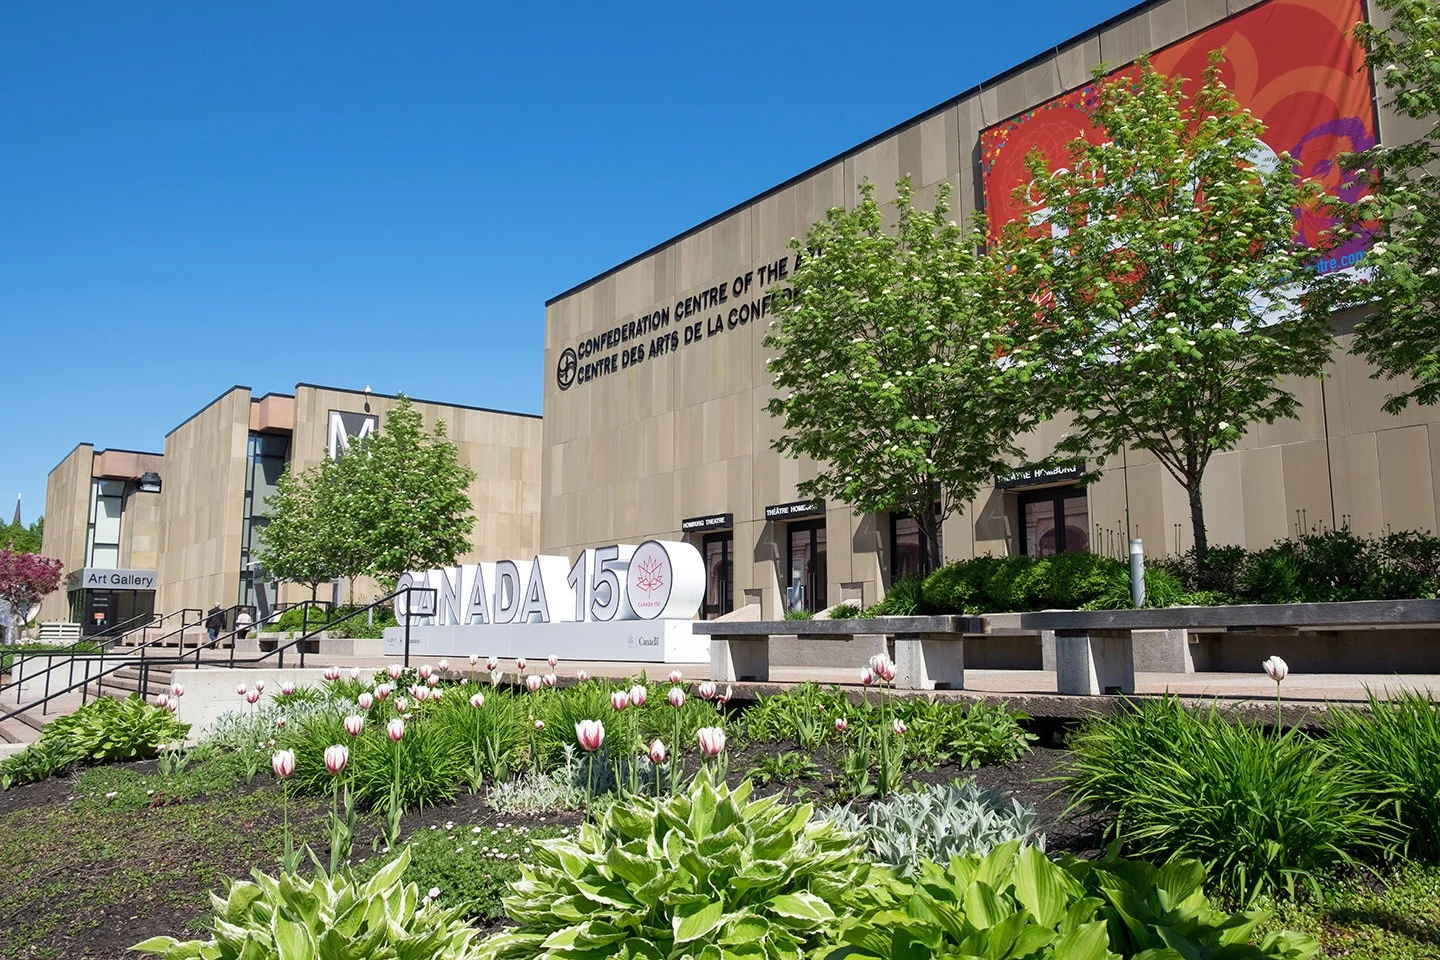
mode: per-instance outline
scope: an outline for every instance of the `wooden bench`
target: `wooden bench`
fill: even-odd
[[[841,640],[883,635],[894,652],[897,688],[917,690],[964,689],[964,637],[986,633],[984,618],[960,616],[932,616],[834,620],[712,621],[694,623],[694,632],[711,638],[711,679],[718,681],[768,681],[770,677],[770,644],[773,637],[792,636],[804,639]],[[866,660],[858,658],[854,664],[857,675]]]

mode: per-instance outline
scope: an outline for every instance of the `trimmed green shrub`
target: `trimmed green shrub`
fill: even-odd
[[[908,576],[894,581],[889,587],[883,600],[864,611],[863,616],[912,616],[932,613],[924,598],[924,579],[917,576]]]
[[[829,618],[834,620],[853,619],[859,616],[861,612],[861,608],[857,605],[852,603],[841,603],[830,608],[829,614]]]
[[[1289,932],[1269,933],[1253,944],[1256,928],[1270,915],[1256,910],[1227,914],[1212,909],[1203,892],[1204,866],[1192,860],[1175,860],[1160,868],[1141,862],[1112,861],[1094,864],[1068,857],[1056,864],[1036,848],[1010,841],[983,857],[957,857],[944,866],[927,862],[916,884],[896,884],[897,906],[843,922],[839,931],[840,944],[819,955],[823,958],[870,958],[981,957],[997,960],[1100,960],[1110,957],[1162,960],[1166,958],[1225,958],[1229,960],[1304,960],[1319,953],[1314,939]]]
[[[1072,760],[1067,776],[1073,807],[1116,811],[1114,831],[1134,854],[1148,858],[1186,857],[1200,860],[1224,891],[1242,900],[1282,890],[1292,894],[1298,882],[1318,891],[1317,872],[1392,855],[1398,842],[1389,808],[1396,797],[1367,784],[1352,768],[1336,762],[1334,747],[1290,730],[1275,737],[1261,727],[1234,722],[1217,709],[1194,711],[1169,698],[1136,704],[1132,712],[1091,719],[1072,739]]]
[[[1399,799],[1393,810],[1397,830],[1405,835],[1405,850],[1410,856],[1440,861],[1440,708],[1432,694],[1405,690],[1382,700],[1371,694],[1367,710],[1342,709],[1334,711],[1329,740],[1337,752],[1337,762],[1356,773],[1367,789],[1380,796],[1393,796]]]
[[[517,928],[496,935],[480,946],[483,958],[678,957],[748,956],[758,958],[806,956],[830,940],[839,920],[875,904],[878,886],[870,881],[876,868],[857,855],[853,839],[832,824],[812,819],[810,805],[784,806],[775,796],[753,801],[748,782],[732,790],[702,775],[688,793],[659,801],[635,798],[614,805],[572,839],[542,841],[534,847],[535,866],[522,865],[522,878],[502,902]]]
[[[0,782],[6,786],[43,779],[77,764],[149,759],[155,756],[161,747],[184,740],[191,726],[180,722],[167,710],[147,703],[136,694],[125,700],[99,697],[69,715],[57,718],[47,725],[38,741],[0,764]]]
[[[809,620],[813,619],[813,613],[805,608],[797,607],[786,611],[784,615],[784,620]]]
[[[152,937],[131,949],[178,960],[203,957],[218,960],[247,960],[263,958],[326,958],[330,960],[369,960],[373,958],[409,958],[429,960],[463,960],[473,955],[472,945],[477,932],[462,919],[462,910],[422,898],[416,883],[403,884],[402,877],[412,858],[408,849],[367,880],[361,882],[343,871],[330,876],[317,864],[317,874],[311,881],[292,873],[273,878],[255,869],[252,881],[232,881],[223,898],[212,895],[214,907],[213,937],[207,941],[181,942],[167,936]]]
[[[1045,842],[1041,819],[1035,809],[1013,798],[1008,802],[996,792],[980,788],[972,778],[895,796],[888,800],[873,802],[866,810],[856,810],[847,804],[822,815],[847,833],[859,834],[866,841],[871,858],[891,868],[899,877],[915,877],[924,861],[948,863],[953,856],[985,856],[1002,843],[1017,841],[1034,844],[1043,850]]]

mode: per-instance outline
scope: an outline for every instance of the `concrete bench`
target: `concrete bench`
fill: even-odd
[[[1260,630],[1327,631],[1341,632],[1403,627],[1420,629],[1440,627],[1440,599],[1299,604],[1270,604],[1099,611],[1046,611],[1021,614],[1020,629],[1054,632],[1058,693],[1087,695],[1133,692],[1139,633],[1147,642],[1170,645],[1187,643],[1190,632],[1243,632]],[[1182,651],[1150,651],[1149,659],[1172,660],[1185,658]]]
[[[711,678],[717,681],[768,681],[770,677],[770,649],[772,638],[790,636],[806,639],[839,640],[883,636],[892,649],[897,672],[896,687],[910,690],[964,689],[964,638],[986,633],[984,618],[960,616],[933,616],[835,620],[711,621],[694,623],[694,633],[711,637]],[[868,658],[860,658],[853,663],[857,674]]]

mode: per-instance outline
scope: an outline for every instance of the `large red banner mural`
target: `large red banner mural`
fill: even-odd
[[[1338,159],[1342,154],[1368,149],[1377,142],[1372,85],[1362,49],[1352,37],[1353,26],[1363,17],[1361,0],[1270,0],[1152,54],[1151,61],[1160,73],[1187,77],[1187,90],[1198,84],[1211,50],[1223,48],[1226,56],[1221,75],[1241,104],[1265,123],[1264,141],[1277,153],[1289,151],[1298,178],[1310,177],[1322,182],[1331,193],[1355,200],[1356,190],[1343,184]],[[992,237],[1000,227],[1025,213],[1012,197],[1013,189],[1029,180],[1024,158],[1033,148],[1043,150],[1053,169],[1066,162],[1066,144],[1080,135],[1094,142],[1103,138],[1090,119],[1098,90],[1093,82],[982,131],[981,144],[985,199]],[[1352,266],[1362,257],[1367,241],[1355,240],[1317,265],[1322,271]],[[1307,213],[1297,226],[1297,239],[1309,246],[1318,246],[1318,232],[1330,225],[1326,219]],[[1135,69],[1131,64],[1111,75],[1118,76]]]

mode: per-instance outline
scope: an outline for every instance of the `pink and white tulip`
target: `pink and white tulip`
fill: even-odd
[[[237,684],[236,690],[236,694],[243,697],[249,688],[244,682]]]
[[[587,752],[592,752],[599,749],[604,742],[605,732],[603,725],[599,720],[587,720],[579,721],[575,726],[576,736],[578,745]]]
[[[295,690],[295,684],[291,681],[287,680],[281,683],[280,691],[282,696],[289,696],[293,694]]]
[[[588,672],[582,669],[576,673],[577,682],[584,683],[589,679]]]
[[[323,678],[327,681],[331,682],[338,681],[341,675],[341,671],[339,666],[333,665],[326,668],[323,674]]]
[[[894,733],[898,736],[902,736],[907,732],[908,728],[904,721],[898,718],[893,720],[892,728]]]
[[[475,709],[479,709],[484,706],[485,700],[483,693],[478,692],[473,694],[469,700],[470,706]]]
[[[1270,678],[1278,684],[1284,680],[1288,675],[1288,664],[1281,658],[1277,656],[1272,656],[1261,664],[1264,671]]]
[[[668,682],[673,685],[680,685],[683,681],[683,674],[679,669],[671,671],[669,675]]]
[[[278,750],[272,756],[272,769],[276,778],[285,779],[294,774],[296,761],[294,752],[290,750]]]
[[[377,699],[383,701],[389,698],[393,691],[393,687],[387,683],[382,683],[375,688],[374,694]]]
[[[553,670],[558,664],[558,656],[552,653],[547,659],[547,663]]]
[[[245,698],[246,702],[253,705],[260,699],[261,693],[258,688],[250,688],[245,694]]]
[[[390,663],[387,668],[387,674],[391,680],[398,680],[405,670],[402,665],[398,663]]]
[[[428,680],[432,675],[434,671],[433,667],[429,663],[424,663],[418,669],[418,675],[421,680]]]
[[[543,678],[544,686],[552,689],[556,687],[558,683],[558,676],[552,672],[550,673],[546,673]]]
[[[661,740],[657,739],[650,743],[648,750],[648,755],[652,764],[659,765],[665,763],[668,755],[667,749]]]
[[[836,731],[843,734],[848,728],[848,720],[844,717],[837,717],[834,722],[834,724]]]
[[[409,700],[405,697],[397,697],[395,700],[395,705],[398,712],[403,714],[408,710],[409,704]]]
[[[344,771],[348,763],[348,749],[343,745],[336,744],[326,748],[324,752],[324,761],[327,772],[334,776]]]
[[[185,692],[185,688],[183,684],[177,682],[171,685],[170,694],[171,696],[178,699],[184,696]]]
[[[393,742],[397,742],[401,740],[405,733],[405,724],[403,719],[397,718],[389,722],[386,729],[386,734],[389,740]]]
[[[538,732],[542,732],[545,728],[545,724],[543,720],[538,719],[534,721],[534,729]]]
[[[543,681],[540,675],[533,674],[525,677],[525,688],[531,693],[535,693],[541,689]]]
[[[611,701],[612,709],[618,712],[625,710],[629,705],[629,695],[627,691],[623,690],[617,690],[611,693]]]
[[[718,757],[724,751],[726,744],[726,735],[724,729],[717,727],[702,727],[697,732],[697,739],[701,754],[708,758]]]
[[[683,690],[680,686],[674,686],[670,690],[667,696],[667,700],[670,706],[676,709],[682,709],[686,701],[686,696]]]
[[[374,695],[368,691],[364,691],[357,698],[357,705],[363,710],[369,711],[374,702]]]
[[[430,687],[434,688],[438,685],[440,678],[438,674],[433,674],[425,679],[425,684]]]
[[[437,669],[443,673],[449,671],[449,663],[448,659],[440,659],[437,664]]]
[[[629,691],[629,700],[632,705],[638,708],[643,708],[648,697],[648,691],[645,685],[641,684],[635,684]]]
[[[349,674],[351,681],[357,681],[360,679],[362,672],[358,666],[350,668]]]
[[[347,734],[352,737],[358,737],[363,733],[365,722],[364,717],[352,714],[346,717],[343,722],[344,728]]]
[[[716,686],[714,682],[707,680],[698,685],[697,693],[702,699],[709,700],[713,699],[716,694]]]
[[[487,671],[492,673],[497,670],[499,666],[499,662],[497,658],[493,656],[487,657],[486,666]]]
[[[516,659],[516,667],[518,671],[523,673],[527,667],[527,662],[525,658],[521,657]]]
[[[468,660],[471,667],[477,666],[479,659],[477,655],[472,654],[468,656]]]

